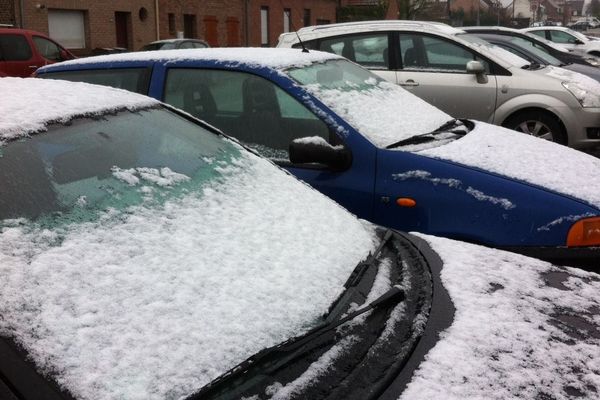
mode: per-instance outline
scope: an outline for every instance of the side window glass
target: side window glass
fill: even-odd
[[[114,68],[116,69],[88,70],[78,70],[47,73],[39,75],[40,78],[53,79],[59,79],[77,82],[85,82],[118,88],[142,94],[147,94],[148,90],[151,70],[150,68]]]
[[[537,30],[533,31],[528,32],[536,35],[545,39],[546,37],[546,31],[542,30]]]
[[[25,36],[16,34],[4,34],[0,36],[0,53],[2,56],[3,61],[23,61],[31,59],[32,53],[30,46]]]
[[[550,34],[553,42],[559,43],[572,44],[576,43],[576,38],[569,34],[565,32],[559,31],[551,31]]]
[[[189,41],[184,41],[186,42],[182,42],[179,47],[181,49],[189,49],[194,48],[194,43]]]
[[[336,54],[342,56],[346,46],[346,53],[348,53],[349,49],[346,45],[344,39],[338,38],[334,38],[332,39],[324,39],[320,42],[318,50],[324,51]]]
[[[198,69],[173,69],[168,70],[165,91],[164,101],[182,109],[197,117],[206,121],[258,151],[263,156],[279,160],[289,161],[288,150],[290,142],[298,137],[319,136],[329,140],[329,130],[326,124],[318,118],[301,103],[271,82],[260,77],[242,72]]]
[[[61,61],[60,50],[59,46],[53,42],[41,37],[37,36],[33,36],[33,41],[39,53],[45,58],[49,60],[56,61]]]
[[[425,35],[403,35],[400,40],[401,52],[403,59],[403,64],[405,69],[420,69],[431,70],[439,72],[466,72],[466,64],[470,61],[476,60],[481,61],[489,73],[489,64],[467,49],[449,41]]]

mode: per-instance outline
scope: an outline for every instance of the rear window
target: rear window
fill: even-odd
[[[78,82],[85,82],[118,88],[146,95],[148,91],[151,68],[122,68],[118,69],[107,69],[87,70],[51,72],[40,74],[39,77],[49,79],[59,79]]]
[[[22,61],[29,60],[32,56],[31,48],[25,36],[17,34],[5,34],[0,36],[0,61]]]

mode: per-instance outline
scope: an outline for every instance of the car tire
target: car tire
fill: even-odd
[[[508,118],[503,124],[504,127],[528,134],[565,145],[568,143],[567,137],[558,119],[552,115],[542,110],[532,110],[518,113]]]

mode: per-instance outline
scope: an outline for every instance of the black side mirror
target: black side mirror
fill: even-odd
[[[289,146],[289,153],[290,161],[295,164],[299,164],[316,163],[324,165],[336,171],[340,171],[345,170],[350,167],[352,160],[351,152],[342,145],[333,146],[324,139],[320,137],[304,137],[292,141]]]

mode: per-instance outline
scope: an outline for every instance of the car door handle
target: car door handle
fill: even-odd
[[[410,79],[404,82],[399,83],[400,86],[409,86],[413,87],[415,86],[419,86],[419,83],[414,81],[415,80]]]
[[[32,69],[35,69],[40,68],[36,65],[29,65],[31,66],[27,66]]]

